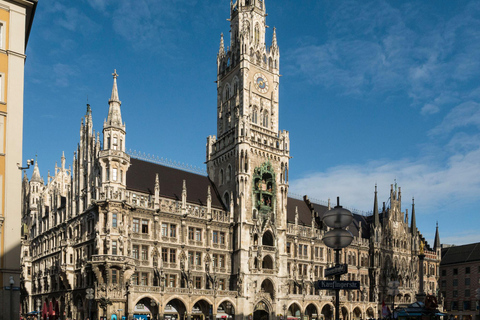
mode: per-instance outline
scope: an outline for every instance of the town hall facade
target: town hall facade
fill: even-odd
[[[217,59],[217,134],[207,137],[205,175],[146,160],[127,153],[127,131],[121,115],[121,104],[115,71],[107,118],[101,134],[94,131],[92,111],[89,105],[80,127],[80,140],[71,166],[67,167],[64,154],[53,176],[43,179],[37,162],[30,180],[25,174],[23,182],[22,314],[35,310],[44,315],[77,318],[140,318],[176,320],[238,319],[333,319],[335,292],[317,289],[314,283],[324,278],[324,270],[334,265],[334,252],[323,244],[322,237],[329,230],[320,220],[331,204],[316,204],[306,196],[301,199],[289,196],[290,141],[288,131],[279,130],[279,80],[280,52],[274,28],[271,44],[266,46],[266,8],[263,0],[238,0],[230,5],[230,45],[226,47],[222,34]],[[348,264],[348,272],[341,279],[360,281],[361,289],[344,291],[340,293],[341,319],[380,318],[382,303],[408,304],[414,301],[419,285],[418,269],[420,246],[425,240],[416,226],[415,207],[402,211],[401,188],[391,185],[389,202],[379,209],[376,186],[372,198],[373,213],[369,215],[356,214],[348,229],[354,236],[352,244],[341,253],[341,262]],[[424,285],[426,293],[436,294],[440,259],[438,227],[433,246],[425,244]],[[388,283],[399,281],[399,293],[394,297],[388,294]]]

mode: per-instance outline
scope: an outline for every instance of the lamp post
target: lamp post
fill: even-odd
[[[340,251],[344,248],[350,245],[353,239],[353,235],[347,230],[343,229],[351,223],[353,219],[352,213],[348,210],[343,208],[340,205],[339,197],[337,197],[337,206],[325,213],[322,220],[328,227],[333,228],[324,235],[323,241],[327,247],[334,249],[335,253],[335,262],[336,266],[340,266]],[[339,294],[340,290],[335,290],[335,319],[340,320],[340,311],[339,304],[340,296]],[[335,281],[340,281],[340,273],[335,276]]]
[[[14,307],[13,296],[13,292],[14,280],[13,276],[10,276],[9,280],[10,288],[10,318],[13,319],[14,319],[13,312],[14,314],[13,305]]]
[[[392,295],[392,316],[395,317],[395,309],[394,304],[395,296],[399,294],[399,288],[398,290],[399,285],[399,281],[395,281],[390,281],[388,284],[388,294]]]

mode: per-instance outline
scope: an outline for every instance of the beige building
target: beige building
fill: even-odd
[[[37,0],[0,0],[0,289],[0,319],[19,319],[20,277],[21,216],[21,172],[18,168],[22,162],[23,106],[25,51],[34,16]]]
[[[89,105],[81,124],[80,141],[71,167],[67,168],[64,155],[53,176],[43,181],[37,162],[31,179],[24,177],[25,200],[23,218],[27,228],[22,254],[25,295],[21,305],[24,311],[38,310],[46,316],[53,313],[81,319],[91,315],[93,319],[104,316],[110,319],[117,317],[177,320],[230,319],[333,319],[334,292],[315,289],[315,281],[324,278],[325,269],[333,266],[333,253],[321,240],[327,229],[320,220],[331,205],[288,196],[290,147],[289,132],[279,130],[279,74],[280,52],[274,30],[270,47],[265,44],[265,2],[242,0],[231,4],[230,43],[227,50],[222,35],[217,61],[217,134],[207,138],[206,153],[207,171],[204,175],[153,161],[126,152],[126,128],[121,116],[121,106],[115,71],[107,118],[101,135],[93,131],[92,111]],[[362,290],[341,292],[341,319],[378,318],[382,301],[393,302],[387,288],[390,281],[398,279],[400,286],[395,304],[412,303],[418,290],[418,256],[422,236],[416,227],[414,206],[409,220],[407,210],[402,213],[401,190],[392,184],[389,204],[379,211],[375,189],[372,215],[355,214],[349,229],[354,235],[353,243],[342,252],[341,262],[348,264],[348,272],[341,279],[360,281]],[[426,244],[426,270],[433,270],[425,278],[426,293],[435,293],[440,259],[440,247]],[[88,289],[93,289],[92,300],[87,299]]]

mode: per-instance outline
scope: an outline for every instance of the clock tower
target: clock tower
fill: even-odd
[[[242,297],[255,299],[257,293],[278,290],[278,296],[287,279],[285,245],[286,240],[289,150],[289,135],[287,131],[279,131],[279,63],[280,55],[274,27],[271,44],[268,48],[265,43],[266,26],[266,17],[265,0],[238,0],[230,5],[230,45],[226,47],[223,33],[221,37],[217,59],[217,135],[207,137],[207,170],[209,178],[214,182],[227,210],[230,214],[233,231],[232,279],[231,286],[235,288],[235,283],[255,282],[257,287],[243,286],[240,293]],[[263,301],[266,312],[278,312],[272,295],[272,299]]]

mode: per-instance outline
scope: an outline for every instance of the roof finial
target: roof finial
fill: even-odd
[[[117,83],[116,78],[117,80],[118,74],[116,73],[116,69],[115,69],[113,74],[112,74],[114,81],[113,85],[111,98],[110,101],[115,101],[119,102],[119,98],[118,93]]]

